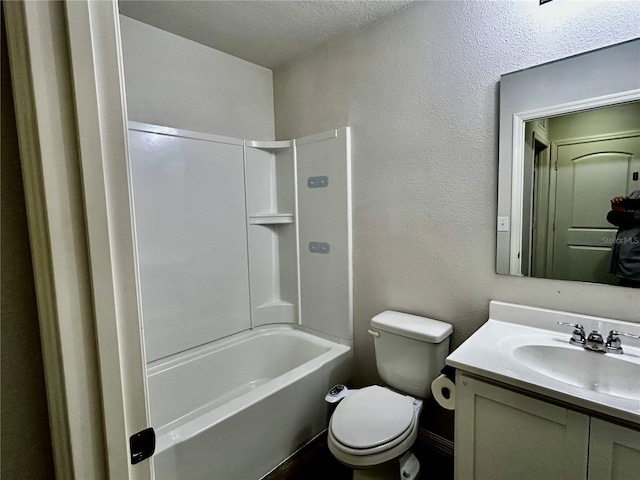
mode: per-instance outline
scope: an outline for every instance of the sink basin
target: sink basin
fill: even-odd
[[[550,378],[576,387],[626,399],[635,400],[640,399],[640,364],[630,362],[617,355],[598,353],[570,347],[534,344],[517,346],[513,351],[513,356],[515,360],[524,366]]]

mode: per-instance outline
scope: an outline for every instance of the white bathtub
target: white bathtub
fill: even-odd
[[[258,328],[152,364],[148,370],[151,419],[157,435],[157,441],[154,465],[157,480],[258,480],[325,428],[328,423],[328,407],[323,398],[329,388],[337,383],[347,383],[351,350],[349,346],[335,343],[288,326],[272,326]]]

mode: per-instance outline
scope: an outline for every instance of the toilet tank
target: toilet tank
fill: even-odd
[[[431,382],[440,374],[449,351],[449,338],[453,330],[450,324],[436,320],[394,311],[385,311],[372,318],[371,325],[374,337],[376,362],[378,372],[383,381],[390,387],[419,398],[431,398]]]

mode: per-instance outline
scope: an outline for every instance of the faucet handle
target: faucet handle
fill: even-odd
[[[585,334],[584,327],[580,324],[576,324],[558,321],[557,324],[563,326],[573,327],[574,329],[571,336],[570,343],[577,346],[584,347],[585,343]]]
[[[580,324],[576,324],[558,321],[557,324],[563,326],[573,327],[574,329],[572,333],[572,336],[570,340],[570,344],[582,347],[586,346],[585,345],[585,334],[584,327]]]
[[[611,330],[608,335],[605,347],[605,350],[607,353],[622,354],[623,350],[621,346],[621,341],[619,336],[622,336],[633,339],[640,340],[640,335],[636,335],[623,332],[615,330]]]
[[[584,327],[580,324],[569,323],[560,321],[558,321],[557,324],[562,326],[566,326],[573,327],[578,330],[583,331],[584,331]]]
[[[640,335],[631,334],[615,330],[611,330],[609,335],[618,336],[622,336],[633,339],[640,340]]]

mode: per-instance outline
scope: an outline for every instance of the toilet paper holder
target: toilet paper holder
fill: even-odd
[[[455,368],[448,365],[447,365],[441,370],[441,374],[443,374],[447,376],[451,381],[455,383]]]
[[[455,368],[454,368],[450,366],[446,366],[441,370],[441,374],[445,375],[453,384],[455,387]],[[445,399],[449,399],[452,392],[451,393],[450,389],[445,387],[443,390],[443,394],[445,398]]]

